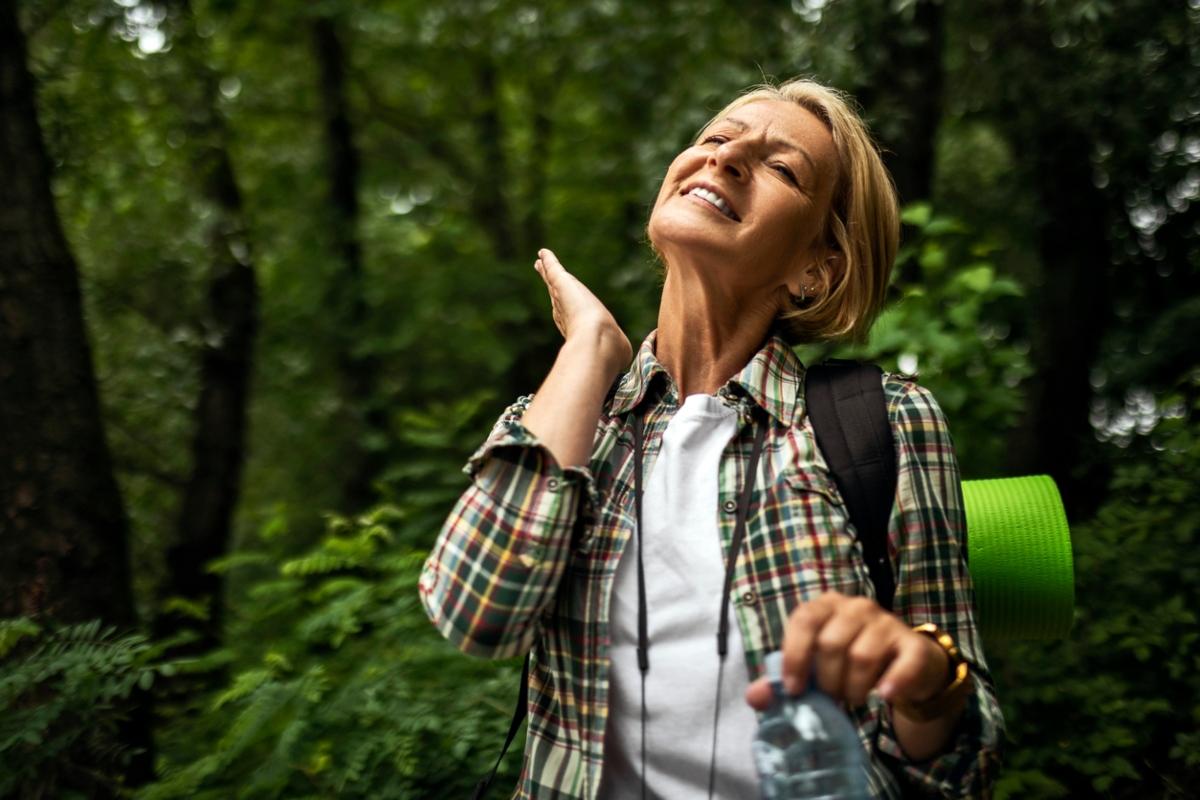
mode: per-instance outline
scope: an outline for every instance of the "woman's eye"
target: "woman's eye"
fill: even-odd
[[[792,183],[798,185],[795,175],[790,168],[783,164],[775,164],[771,167],[787,178]]]
[[[720,135],[712,135],[702,140],[702,144],[722,144],[728,140],[727,137]]]

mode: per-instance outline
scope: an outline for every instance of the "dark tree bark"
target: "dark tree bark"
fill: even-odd
[[[51,169],[37,116],[34,81],[28,69],[26,46],[14,0],[0,0],[0,211],[0,616],[26,615],[67,622],[97,619],[126,628],[136,624],[131,585],[127,520],[106,441],[91,352],[83,316],[77,266],[62,229],[51,191]],[[154,751],[144,703],[120,729],[120,743],[142,749],[124,772],[127,785],[140,785],[152,776]],[[106,765],[76,764],[87,775],[85,790],[94,796],[111,794],[115,787],[103,773]]]
[[[918,0],[913,8],[911,20],[900,20],[890,13],[886,17],[887,29],[874,32],[865,39],[871,50],[871,63],[866,86],[858,92],[858,98],[873,121],[873,128],[883,148],[883,160],[894,179],[901,204],[930,199],[935,175],[936,136],[942,113],[944,77],[942,53],[944,44],[944,12],[941,0]]]
[[[375,354],[360,352],[367,310],[364,300],[362,249],[359,237],[359,209],[360,163],[346,91],[346,54],[334,19],[322,16],[312,21],[312,41],[319,71],[319,83],[333,240],[340,267],[329,284],[330,308],[334,316],[336,366],[339,378],[345,433],[348,438],[348,453],[343,467],[342,506],[354,512],[371,504],[377,498],[372,484],[386,465],[386,451],[369,443],[387,436],[387,413],[377,383],[381,365]]]
[[[201,193],[215,210],[207,232],[211,258],[204,342],[200,368],[200,392],[194,416],[191,472],[183,491],[176,540],[167,551],[169,592],[208,607],[209,615],[204,621],[168,613],[156,620],[158,633],[167,633],[182,625],[195,629],[201,638],[190,647],[198,651],[210,648],[221,642],[223,577],[206,571],[207,563],[227,553],[233,516],[239,495],[245,449],[247,411],[254,344],[258,321],[258,289],[242,202],[227,145],[228,133],[217,108],[218,77],[207,63],[188,0],[175,2],[177,49],[196,81],[195,95],[185,108],[190,141],[195,143],[194,170]]]
[[[498,260],[511,262],[519,256],[525,255],[517,238],[512,210],[504,193],[510,172],[504,148],[504,129],[500,114],[500,88],[498,71],[490,56],[485,54],[479,57],[475,72],[479,96],[483,99],[473,118],[477,152],[480,154],[478,176],[471,202],[475,217],[489,238]],[[529,262],[533,260],[535,254],[529,253]]]
[[[6,0],[0,4],[0,157],[0,312],[0,490],[4,509],[0,521],[0,615],[41,614],[72,621],[101,617],[116,623],[134,622],[127,543],[128,525],[105,439],[91,353],[83,318],[77,267],[63,233],[51,193],[51,169],[36,114],[33,79],[26,66],[26,51],[13,2]]]
[[[1094,439],[1089,421],[1090,373],[1113,321],[1109,278],[1114,261],[1108,229],[1125,211],[1095,186],[1090,158],[1102,122],[1086,112],[1087,103],[1078,103],[1080,87],[1074,83],[1079,64],[1071,52],[1053,46],[1047,10],[1000,1],[979,12],[989,14],[990,27],[1002,33],[1004,57],[993,65],[1000,90],[989,112],[1020,158],[1022,177],[1028,182],[1041,212],[1036,231],[1040,267],[1029,292],[1029,316],[1034,374],[1028,385],[1024,418],[1010,440],[1010,469],[1017,474],[1046,473],[1057,482],[1070,517],[1091,515],[1102,498],[1106,481],[1104,466],[1087,457]]]
[[[1089,461],[1081,456],[1092,437],[1089,420],[1090,372],[1112,320],[1109,277],[1112,255],[1105,229],[1110,212],[1106,199],[1092,184],[1091,143],[1085,134],[1066,123],[1056,126],[1054,115],[1047,113],[1038,129],[1030,132],[1026,156],[1033,159],[1036,187],[1045,215],[1037,233],[1042,268],[1039,281],[1031,293],[1033,330],[1031,355],[1035,370],[1027,395],[1025,418],[1013,438],[1012,467],[1018,474],[1047,473],[1056,480],[1072,515],[1088,515],[1102,495],[1103,477],[1081,471]]]

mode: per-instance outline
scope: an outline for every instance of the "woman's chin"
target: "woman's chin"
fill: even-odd
[[[725,256],[736,251],[736,237],[728,230],[723,230],[713,225],[672,214],[651,220],[647,231],[654,248],[670,260],[674,257],[686,259],[700,257]]]

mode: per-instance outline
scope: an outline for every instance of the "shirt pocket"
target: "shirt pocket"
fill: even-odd
[[[830,475],[820,467],[791,465],[768,489],[747,533],[751,575],[758,601],[761,632],[768,649],[778,648],[787,618],[797,605],[830,591],[851,595],[871,593],[862,552],[842,498]]]

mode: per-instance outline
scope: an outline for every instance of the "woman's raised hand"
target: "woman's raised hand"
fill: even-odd
[[[534,267],[546,283],[552,304],[554,323],[567,342],[594,343],[603,359],[615,375],[627,366],[632,356],[631,344],[611,313],[585,285],[565,269],[551,250],[540,249]]]
[[[541,440],[561,467],[580,466],[588,464],[604,399],[615,377],[628,367],[632,354],[630,342],[609,311],[584,284],[567,272],[550,249],[541,249],[534,266],[547,285],[552,303],[554,320],[565,341],[546,379],[536,393],[522,419],[525,426]]]

